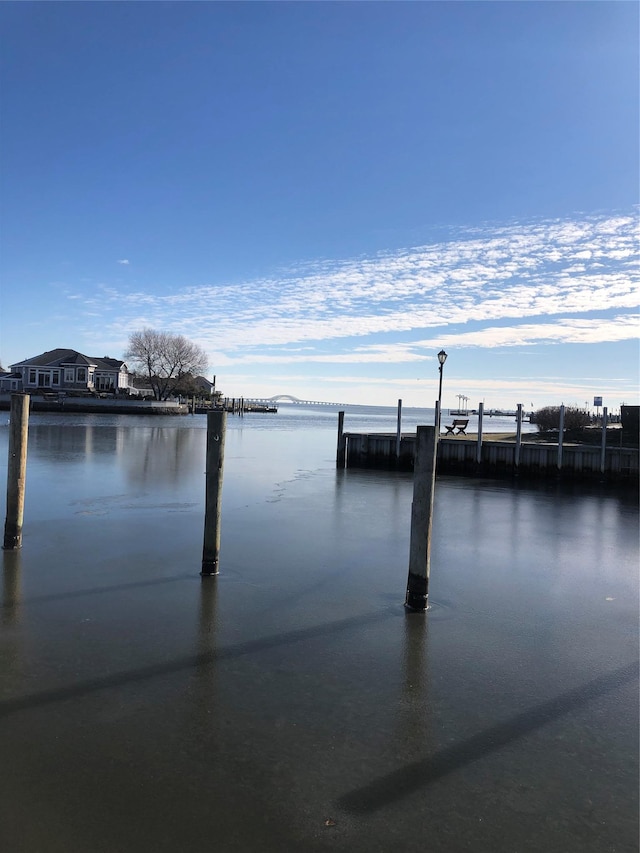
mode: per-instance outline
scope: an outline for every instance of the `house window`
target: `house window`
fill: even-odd
[[[80,382],[85,382],[87,381],[87,377],[86,370],[85,368],[78,368],[77,371],[77,381]]]
[[[65,368],[64,377],[65,384],[66,383],[73,383],[74,381],[74,369],[72,368]]]
[[[59,384],[59,371],[55,370],[53,371],[52,372],[52,385],[58,386]]]
[[[38,372],[38,387],[49,387],[51,383],[51,377],[49,372]]]
[[[98,390],[103,391],[108,391],[113,390],[114,386],[113,377],[105,375],[101,375],[96,377]]]
[[[34,369],[30,369],[29,372],[29,384],[36,384],[36,370]]]

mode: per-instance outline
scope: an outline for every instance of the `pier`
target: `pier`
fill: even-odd
[[[575,444],[567,442],[559,443],[539,440],[529,441],[503,436],[484,435],[480,437],[472,435],[439,438],[437,448],[437,464],[439,473],[446,473],[487,477],[520,474],[538,478],[561,477],[571,479],[601,479],[632,482],[639,479],[639,449],[634,447]],[[345,467],[413,471],[416,434],[401,434],[399,444],[397,434],[343,432]]]

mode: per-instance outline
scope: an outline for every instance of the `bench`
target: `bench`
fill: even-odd
[[[466,434],[465,430],[466,430],[469,420],[470,419],[454,419],[452,425],[445,425],[446,430],[446,434],[454,434],[454,430],[458,429],[456,434]]]

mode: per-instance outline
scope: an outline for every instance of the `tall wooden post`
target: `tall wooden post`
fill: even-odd
[[[409,557],[409,567],[405,606],[410,611],[423,611],[427,610],[433,508],[435,485],[437,427],[417,426],[416,447],[414,467],[414,480]]]
[[[565,410],[564,404],[561,404],[559,414],[559,426],[558,443],[557,466],[558,470],[562,470],[563,458],[564,428]]]
[[[8,451],[7,492],[5,527],[3,548],[10,550],[20,548],[22,543],[22,534],[25,488],[28,435],[29,405],[30,401],[29,395],[19,394],[11,394],[9,446]]]
[[[480,401],[478,408],[478,427],[477,442],[476,461],[478,465],[482,462],[482,435],[483,423],[484,403]]]
[[[344,435],[344,411],[340,411],[338,414],[338,431],[337,444],[336,467],[339,469],[344,469],[346,462],[346,439]]]
[[[608,407],[603,407],[602,433],[601,442],[600,472],[604,475],[606,466],[606,451],[607,431],[608,411]]]
[[[397,419],[396,446],[396,459],[399,459],[400,455],[401,437],[402,411],[402,400],[398,398]]]
[[[519,468],[521,447],[522,429],[522,413],[523,407],[521,403],[517,404],[516,427],[516,439],[514,460],[515,468]]]
[[[223,409],[207,412],[206,480],[204,542],[201,576],[217,575],[219,570],[221,500],[223,477],[224,448],[226,429],[226,413]]]

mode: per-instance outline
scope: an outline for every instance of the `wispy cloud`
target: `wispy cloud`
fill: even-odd
[[[131,330],[147,325],[183,333],[205,347],[212,363],[221,367],[236,365],[319,364],[336,365],[397,364],[427,361],[440,346],[487,349],[575,343],[592,344],[638,338],[638,317],[633,313],[639,301],[637,216],[628,214],[461,230],[449,241],[347,260],[304,263],[275,275],[234,284],[186,286],[178,281],[174,292],[133,291],[118,282],[103,283],[91,298],[79,300],[80,293],[68,293],[76,306],[92,313],[98,306],[110,340],[120,340]],[[109,328],[109,305],[114,317]]]
[[[523,346],[539,344],[576,343],[600,343],[636,339],[640,333],[640,314],[630,314],[606,319],[562,319],[552,323],[544,323],[503,327],[491,327],[472,332],[450,335],[445,334],[433,339],[421,341],[420,346],[432,348],[436,346],[476,347]]]
[[[118,264],[123,265],[130,265],[130,261],[127,259],[121,259],[117,261]]]
[[[262,348],[432,329],[536,318],[585,314],[595,318],[606,311],[635,308],[638,303],[638,233],[634,216],[590,217],[578,222],[551,222],[463,232],[453,241],[339,262],[324,261],[284,271],[280,276],[232,285],[188,287],[163,296],[146,291],[128,292],[112,285],[100,296],[118,303],[122,323],[132,328],[142,320],[152,325],[165,325],[169,315],[175,329],[192,333],[196,327],[201,344],[231,353],[245,348],[247,341]],[[487,327],[485,334],[467,338],[470,346],[496,346],[496,333]],[[589,332],[590,341],[598,338],[595,322]],[[611,333],[604,325],[602,341]]]

